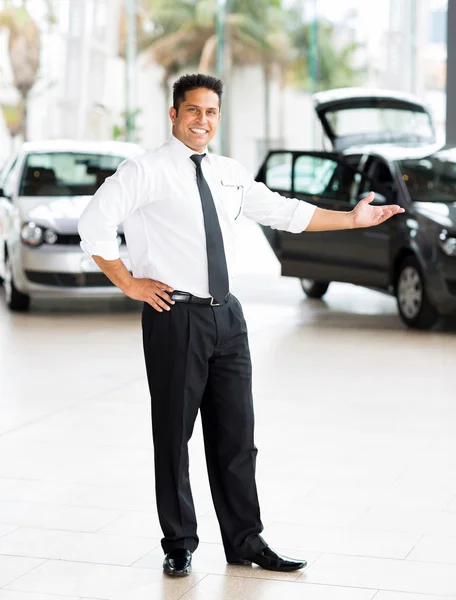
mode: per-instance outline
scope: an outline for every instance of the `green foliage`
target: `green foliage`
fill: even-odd
[[[284,8],[281,0],[227,0],[227,27],[233,65],[261,64],[270,71],[273,65],[279,66],[287,82],[299,88],[319,90],[358,84],[366,69],[353,67],[354,57],[360,46],[354,42],[342,43],[337,41],[339,31],[331,22],[318,21],[313,30],[316,35],[315,45],[312,39],[312,24],[303,21],[296,7]],[[163,66],[166,73],[165,79],[185,68],[198,68],[206,72],[215,68],[216,0],[142,0],[143,23],[149,23],[149,32],[140,34],[138,50],[148,53],[154,61]],[[316,83],[310,84],[311,52],[315,52]]]
[[[148,36],[139,35],[138,51],[147,51],[152,58],[166,69],[175,72],[183,68],[197,65],[207,71],[215,67],[215,44],[213,39],[216,33],[217,0],[176,0],[172,2],[161,0],[143,0],[143,10],[153,24]],[[233,64],[246,64],[264,61],[265,54],[271,57],[280,55],[281,46],[286,46],[286,35],[280,36],[282,11],[280,9],[280,0],[231,0],[226,16],[227,32],[231,50]]]
[[[126,116],[126,112],[124,110],[121,114],[122,120],[122,124],[114,124],[112,130],[112,140],[127,140]],[[141,114],[141,109],[137,108],[131,114],[131,141],[136,143],[140,141],[140,136],[139,134],[141,130],[137,125],[137,117]]]
[[[316,24],[302,23],[291,32],[295,55],[289,66],[287,77],[289,83],[303,89],[317,91],[356,85],[360,83],[366,70],[364,67],[354,68],[354,57],[361,47],[357,42],[338,43],[336,27],[331,23],[317,20]],[[315,68],[315,80],[313,83],[310,78],[311,52],[314,52]],[[312,27],[314,27],[315,35],[315,46],[313,49],[312,38]]]

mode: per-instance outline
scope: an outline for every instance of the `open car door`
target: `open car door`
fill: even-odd
[[[269,152],[257,176],[257,180],[263,182],[272,190],[289,197],[295,197],[313,204],[321,208],[332,210],[349,211],[353,209],[352,200],[357,188],[357,183],[361,177],[357,170],[360,157],[355,155],[346,157],[336,153],[322,152],[304,152],[280,150]],[[356,283],[358,279],[356,269],[350,269],[346,259],[348,246],[352,245],[353,231],[340,231],[306,232],[294,234],[263,226],[263,231],[282,266],[282,275],[314,279],[318,281],[342,281]]]

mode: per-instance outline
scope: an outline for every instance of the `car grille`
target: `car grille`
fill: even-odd
[[[65,234],[57,233],[57,239],[55,243],[57,245],[75,245],[79,246],[81,239],[78,234]],[[121,239],[121,244],[124,245],[125,243],[125,237],[123,233],[117,235],[119,235]]]
[[[60,273],[50,272],[26,271],[26,275],[30,282],[57,287],[107,287],[115,285],[102,273]]]

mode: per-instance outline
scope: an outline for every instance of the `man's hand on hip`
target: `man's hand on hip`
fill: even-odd
[[[160,313],[164,310],[170,310],[169,304],[175,304],[170,299],[168,293],[175,291],[169,286],[159,281],[146,278],[136,278],[132,276],[121,259],[109,260],[105,260],[100,256],[94,255],[92,258],[109,279],[129,297],[135,300],[146,302]]]
[[[174,291],[171,287],[159,281],[145,278],[132,278],[130,283],[125,293],[132,299],[146,302],[156,310],[163,313],[163,309],[169,311],[170,309],[169,303],[174,305],[174,301],[170,299],[168,292],[170,293]]]

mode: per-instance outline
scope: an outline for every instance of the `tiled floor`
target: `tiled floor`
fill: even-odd
[[[397,319],[394,299],[350,286],[332,285],[325,302],[305,301],[297,281],[278,277],[278,267],[257,230],[246,225],[241,240],[242,272],[235,286],[248,320],[254,366],[258,482],[266,541],[284,553],[309,560],[304,572],[277,574],[256,568],[227,567],[209,492],[199,423],[191,443],[191,475],[199,522],[200,549],[195,553],[193,576],[176,581],[162,576],[161,531],[155,513],[149,403],[143,365],[138,307],[127,302],[37,302],[30,315],[10,315],[0,298],[0,600],[398,600],[456,600],[456,388],[455,384],[456,328],[452,325],[431,333],[407,332]]]

